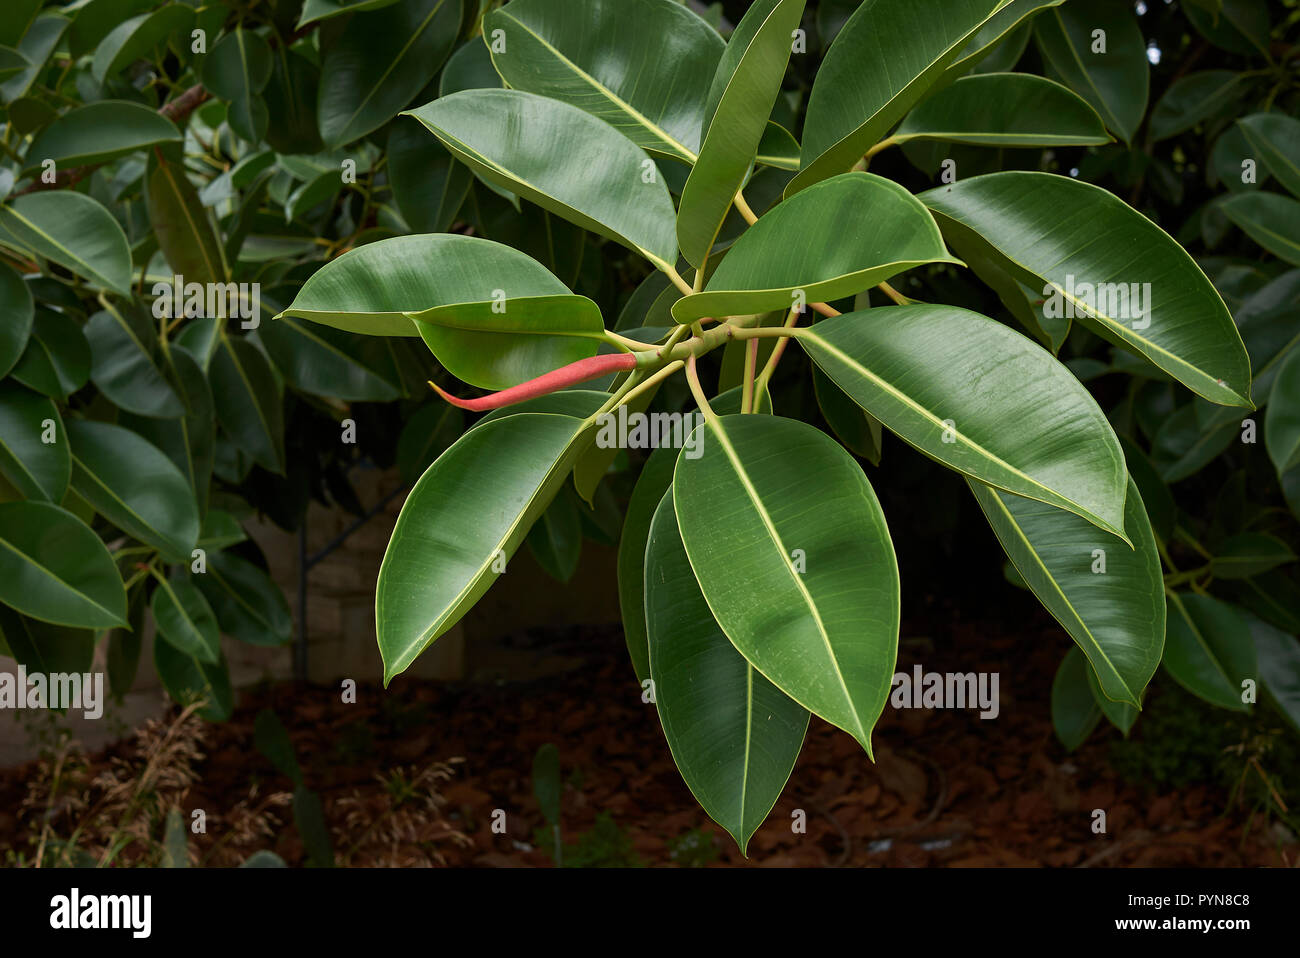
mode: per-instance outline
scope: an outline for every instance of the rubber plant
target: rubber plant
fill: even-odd
[[[714,25],[673,0],[514,0],[484,16],[480,38],[501,82],[439,96],[398,118],[438,141],[482,182],[626,248],[654,269],[634,298],[641,304],[619,328],[524,251],[474,235],[431,233],[389,238],[347,251],[311,275],[282,315],[360,334],[421,338],[448,374],[488,394],[466,399],[464,386],[436,386],[452,404],[487,413],[426,469],[404,504],[379,572],[375,620],[386,685],[453,627],[495,582],[550,503],[573,489],[589,502],[617,451],[596,440],[610,413],[646,408],[654,393],[683,378],[703,421],[682,448],[658,448],[645,464],[623,522],[617,574],[630,656],[647,701],[654,703],[676,765],[702,807],[745,848],[786,784],[812,713],[848,733],[872,756],[872,730],[890,695],[900,619],[900,580],[886,518],[860,462],[831,434],[772,408],[769,383],[792,343],[812,360],[818,395],[851,412],[869,438],[887,431],[965,479],[1022,579],[1071,635],[1102,702],[1136,711],[1165,648],[1166,598],[1157,538],[1115,429],[1075,373],[1056,358],[1047,299],[1067,308],[1079,324],[1235,417],[1252,410],[1250,361],[1224,299],[1177,241],[1110,192],[1073,177],[1024,169],[949,177],[919,194],[870,171],[873,157],[896,146],[1077,147],[1131,137],[1130,118],[1106,114],[1068,85],[1033,74],[979,71],[983,58],[1023,52],[1027,25],[1057,3],[995,0],[882,0],[822,6],[816,17],[827,43],[805,103],[782,94],[788,72],[811,69],[804,0],[755,0],[724,41]],[[997,292],[1029,333],[954,304],[914,301],[890,283],[905,272],[969,272]],[[1134,315],[1091,291],[1148,282],[1151,309]],[[738,385],[714,392],[700,372],[715,349],[736,357]],[[869,307],[873,289],[891,305]]]

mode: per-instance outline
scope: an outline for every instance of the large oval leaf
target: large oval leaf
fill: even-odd
[[[1249,706],[1243,702],[1244,681],[1257,679],[1255,647],[1245,619],[1234,605],[1212,597],[1187,593],[1171,594],[1169,598],[1169,623],[1163,664],[1170,675],[1189,691],[1214,705],[1238,711],[1249,711]]]
[[[705,316],[745,315],[792,308],[796,301],[796,291],[802,291],[802,302],[827,301],[854,295],[907,269],[925,262],[958,262],[947,251],[935,222],[918,200],[896,183],[868,173],[847,173],[831,178],[785,201],[766,214],[734,243],[700,292],[677,299],[671,310],[677,322],[689,322]]]
[[[1264,420],[1264,439],[1270,458],[1280,476],[1300,462],[1300,350],[1293,350],[1282,363],[1275,378]]]
[[[790,775],[804,738],[810,714],[760,674],[735,648],[714,619],[700,589],[682,543],[670,491],[664,495],[649,530],[644,575],[646,629],[649,639],[649,662],[658,714],[673,758],[686,783],[705,811],[731,835],[745,855],[748,841],[772,809]]]
[[[36,308],[30,335],[23,353],[11,371],[11,378],[47,396],[63,399],[83,386],[89,378],[91,369],[91,352],[81,326],[70,316],[42,307]]]
[[[89,196],[69,190],[39,192],[13,198],[0,207],[0,230],[5,234],[0,241],[48,259],[112,291],[130,297],[132,271],[130,250],[121,226],[105,208]]]
[[[132,304],[121,309],[109,303],[87,321],[84,332],[91,349],[91,378],[99,389],[120,408],[146,417],[177,418],[185,413],[185,408],[158,363],[159,349],[158,335],[146,318]]]
[[[32,618],[61,625],[95,629],[127,625],[126,591],[112,559],[99,537],[72,514],[50,503],[20,501],[0,504],[0,600]]]
[[[274,56],[268,42],[257,33],[238,26],[219,38],[202,62],[201,71],[203,85],[216,96],[228,101],[227,121],[238,136],[252,143],[258,143],[266,136],[270,115],[266,104],[259,95],[266,86],[272,73]]]
[[[677,235],[683,256],[697,268],[702,268],[736,196],[751,169],[791,55],[791,37],[802,16],[806,0],[759,0],[752,4],[733,33],[709,89],[703,145],[682,192],[677,221]]]
[[[1044,12],[1034,19],[1034,35],[1045,62],[1072,89],[1091,103],[1109,127],[1127,143],[1131,141],[1146,111],[1149,88],[1149,67],[1146,44],[1131,5],[1119,0],[1090,0],[1087,4],[1067,3]]]
[[[103,100],[73,109],[57,118],[36,136],[26,154],[27,166],[25,173],[40,169],[45,159],[52,159],[61,170],[84,164],[103,163],[153,145],[181,140],[181,133],[170,120],[142,104],[118,100]]]
[[[1300,198],[1300,121],[1281,113],[1261,113],[1251,115],[1237,121],[1238,126],[1248,142],[1264,165],[1293,196]]]
[[[896,657],[900,593],[893,547],[873,489],[851,455],[821,431],[798,421],[765,416],[738,415],[716,418],[705,425],[699,458],[679,456],[672,486],[680,531],[693,570],[715,619],[745,658],[791,699],[849,733],[871,754],[870,732],[887,701]]]
[[[381,565],[376,593],[376,625],[386,684],[407,668],[422,651],[454,625],[489,588],[566,479],[592,422],[561,415],[527,413],[507,416],[471,429],[427,470],[405,501]]]
[[[91,65],[91,72],[96,82],[102,85],[106,78],[118,72],[136,60],[147,56],[174,34],[188,34],[194,19],[194,10],[182,3],[170,3],[154,11],[139,14],[117,24],[97,45]]]
[[[502,31],[492,51],[492,61],[509,86],[569,103],[607,121],[641,147],[693,162],[700,145],[706,94],[723,49],[721,36],[692,11],[671,0],[589,0],[580,4],[568,0],[515,0],[484,18],[484,36]]]
[[[383,401],[399,398],[398,388],[360,360],[357,336],[342,330],[301,323],[292,318],[286,317],[259,328],[258,335],[271,359],[289,384],[305,391],[350,401]]]
[[[974,480],[967,481],[998,538],[1026,584],[1067,631],[1087,657],[1107,698],[1140,707],[1142,693],[1160,662],[1165,636],[1165,597],[1158,551],[1140,494],[1130,478],[1125,503],[1125,530],[1134,548],[1124,546],[1074,514],[1035,501],[1001,492]]]
[[[150,155],[145,193],[150,224],[157,238],[159,246],[169,266],[187,282],[210,284],[223,283],[227,278],[229,269],[217,231],[210,218],[210,212],[202,205],[196,189],[187,177],[179,151],[164,151],[159,147]]]
[[[961,53],[966,43],[1006,0],[866,0],[849,19],[828,50],[813,85],[803,129],[801,171],[785,190],[787,196],[852,167],[923,95]]]
[[[1127,481],[1122,450],[1107,419],[1085,388],[1051,354],[1003,324],[957,307],[913,305],[849,313],[820,322],[800,335],[799,341],[818,366],[859,405],[910,444],[945,465],[1007,491],[1073,512],[1124,538],[1124,506]]]
[[[1286,633],[1249,613],[1242,613],[1248,623],[1255,646],[1261,682],[1265,690],[1296,731],[1300,734],[1300,645],[1295,636]]]
[[[195,713],[209,721],[225,721],[233,710],[234,696],[227,665],[223,656],[215,666],[178,650],[166,641],[154,641],[154,665],[163,686],[174,701],[186,705],[200,700],[207,703]]]
[[[932,139],[994,147],[1080,146],[1112,142],[1100,118],[1088,104],[1061,84],[1029,74],[991,73],[963,78],[926,100],[910,112],[890,139],[899,143],[917,139]]]
[[[85,420],[70,420],[67,424],[73,459],[72,486],[97,512],[124,532],[158,549],[169,559],[188,562],[198,537],[200,521],[191,486],[174,464],[155,446],[129,430],[115,425]]]
[[[283,475],[285,469],[283,396],[271,365],[261,351],[245,339],[227,335],[223,332],[211,360],[209,376],[217,419],[236,445],[266,469]]]
[[[1218,203],[1217,208],[1260,246],[1292,265],[1300,266],[1300,201],[1274,192],[1239,193]]]
[[[61,417],[54,403],[12,381],[0,381],[0,472],[26,499],[60,503],[67,488],[71,471],[71,456]]]
[[[488,182],[507,189],[591,231],[623,243],[666,269],[677,259],[675,212],[666,183],[646,153],[601,120],[565,103],[517,90],[478,89],[459,92],[408,111],[442,141],[449,150]],[[572,156],[581,154],[582,163],[568,162]]]
[[[1014,171],[970,178],[923,193],[919,198],[934,212],[948,242],[963,257],[967,248],[992,259],[1027,285],[1048,283],[1079,320],[1112,341],[1137,351],[1201,396],[1224,405],[1250,406],[1250,365],[1242,340],[1221,297],[1190,256],[1166,233],[1106,190],[1071,178],[1042,173]],[[1134,307],[1140,297],[1144,310]]]
[[[380,127],[398,113],[429,83],[450,53],[458,35],[462,12],[462,0],[401,0],[393,5],[354,16],[341,36],[324,52],[318,101],[318,119],[321,136],[329,149],[344,145]]]
[[[945,73],[945,78],[961,76],[976,67],[993,53],[1004,40],[1009,40],[1011,33],[1025,34],[1023,43],[1018,45],[1022,53],[1028,41],[1029,24],[1036,15],[1046,8],[1059,5],[1065,0],[1011,0],[986,21],[968,40],[958,59],[954,61]],[[1014,63],[1008,63],[1001,69],[1009,69]]]
[[[415,123],[399,122],[393,124],[389,135],[387,153],[389,178],[394,200],[404,220],[416,233],[436,233],[448,230],[467,195],[473,176],[464,165],[456,161],[441,143]]]

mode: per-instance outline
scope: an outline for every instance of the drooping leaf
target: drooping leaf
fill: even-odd
[[[266,135],[271,114],[260,94],[270,80],[274,58],[270,45],[256,32],[238,26],[218,39],[202,62],[201,72],[203,85],[216,96],[228,102],[227,122],[238,136],[253,143],[259,143]]]
[[[1264,689],[1295,730],[1300,734],[1300,642],[1293,636],[1244,611],[1242,616],[1248,624],[1255,647],[1261,683]]]
[[[380,569],[376,595],[376,623],[386,685],[449,628],[487,591],[564,481],[591,428],[588,421],[565,416],[532,413],[506,416],[470,430],[427,469],[404,503]]]
[[[806,731],[810,714],[760,674],[734,647],[713,617],[684,549],[670,491],[663,495],[648,532],[644,573],[645,615],[651,672],[658,715],[675,762],[687,785],[708,814],[732,835],[744,855],[750,838],[772,809],[790,775]]]
[[[94,656],[96,631],[88,628],[75,628],[47,623],[17,613],[12,609],[0,604],[0,631],[11,656],[30,673],[53,674],[84,674],[91,670]]]
[[[1165,636],[1165,599],[1159,554],[1140,494],[1130,478],[1125,505],[1125,530],[1133,544],[1132,550],[1079,517],[1043,503],[1004,493],[969,479],[972,492],[1020,576],[1054,617],[1062,624],[1086,656],[1106,698],[1139,706],[1143,691],[1160,662]]]
[[[0,313],[6,318],[0,325],[0,377],[7,375],[24,352],[32,329],[35,311],[33,298],[29,286],[11,266],[0,263]]]
[[[170,3],[158,9],[138,14],[117,24],[96,47],[91,66],[91,72],[97,82],[103,84],[106,78],[118,72],[136,60],[148,56],[169,38],[175,35],[188,35],[194,20],[194,10],[184,3]]]
[[[680,298],[672,306],[672,316],[681,323],[707,316],[746,315],[790,308],[799,303],[827,301],[853,295],[914,266],[929,262],[958,262],[947,252],[937,226],[919,201],[896,183],[868,173],[846,173],[825,181],[779,204],[736,241],[700,292]]]
[[[127,605],[123,582],[112,559],[99,537],[71,513],[51,503],[21,501],[0,503],[0,601],[33,618],[58,625],[94,629],[126,625]]]
[[[147,417],[176,418],[185,414],[185,408],[159,364],[160,349],[156,331],[133,304],[121,308],[109,303],[90,317],[84,328],[92,359],[90,377],[97,387],[120,408]]]
[[[1113,430],[1095,401],[1069,370],[1039,346],[1004,325],[960,308],[916,304],[850,313],[819,322],[800,336],[799,343],[830,379],[885,426],[933,459],[993,486],[1073,512],[1108,531],[1124,538],[1125,469],[1123,455]]]
[[[1013,171],[969,178],[921,194],[956,253],[965,256],[967,247],[992,259],[1028,285],[1048,284],[1047,293],[1058,292],[1063,304],[1073,304],[1074,317],[1097,333],[1142,355],[1200,395],[1222,405],[1250,406],[1250,362],[1231,317],[1219,294],[1189,255],[1169,236],[1109,192],[1072,178],[1041,173]],[[1145,314],[1139,317],[1133,287],[1143,302]],[[1092,288],[1092,302],[1082,295],[1085,282]]]
[[[156,548],[173,561],[188,561],[198,537],[200,521],[191,486],[170,459],[156,447],[130,430],[112,424],[82,420],[70,420],[66,425],[73,456],[72,487],[106,519],[126,533]]]
[[[1243,532],[1229,538],[1214,550],[1214,557],[1211,562],[1212,570],[1216,577],[1222,579],[1238,579],[1251,577],[1296,560],[1296,556],[1286,544],[1274,536],[1256,532]]]
[[[413,484],[423,473],[462,433],[464,416],[461,410],[447,403],[439,401],[424,406],[407,420],[399,437],[396,456],[398,467],[404,482]]]
[[[462,15],[462,0],[400,0],[396,3],[354,15],[337,41],[324,54],[318,98],[318,120],[321,137],[328,148],[337,148],[381,127],[401,111],[428,84],[449,55],[457,37]]]
[[[1300,463],[1300,350],[1294,350],[1280,365],[1275,379],[1264,419],[1264,440],[1271,460],[1280,476]]]
[[[263,354],[246,339],[228,335],[222,332],[208,372],[217,419],[239,448],[268,470],[283,475],[285,468],[283,398],[271,366]]]
[[[1132,7],[1121,0],[1090,0],[1086,4],[1066,3],[1043,12],[1034,19],[1034,37],[1045,62],[1051,71],[1095,108],[1108,127],[1127,143],[1131,141],[1146,111],[1149,88],[1149,67],[1146,44]]]
[[[1169,598],[1169,623],[1163,664],[1172,677],[1190,692],[1218,707],[1245,712],[1250,707],[1243,702],[1243,681],[1257,678],[1255,648],[1246,621],[1235,606],[1216,598],[1190,593],[1170,593]]]
[[[223,656],[215,666],[181,652],[168,642],[157,640],[154,644],[154,665],[163,686],[174,701],[187,705],[200,699],[206,703],[196,714],[209,721],[223,721],[230,717],[234,703],[234,695],[226,662]]]
[[[1230,70],[1207,70],[1188,74],[1171,84],[1152,111],[1149,124],[1152,143],[1191,129],[1195,125],[1227,110],[1244,90],[1241,74]]]
[[[181,653],[211,665],[217,665],[220,654],[220,638],[215,615],[203,594],[187,576],[179,575],[170,579],[160,578],[151,598],[150,609],[156,623],[159,637],[172,645]]]
[[[147,176],[146,197],[150,223],[162,252],[173,272],[184,277],[186,282],[209,284],[224,283],[228,276],[229,268],[225,260],[224,251],[207,209],[203,207],[196,189],[188,178],[178,153],[155,149],[150,157]]]
[[[493,64],[511,87],[571,104],[605,120],[642,148],[694,162],[701,143],[709,85],[725,46],[717,33],[692,11],[671,0],[590,0],[579,5],[566,0],[516,0],[491,13],[484,19],[484,35],[501,30],[499,47],[491,50]]]
[[[1068,753],[1077,750],[1093,732],[1103,716],[1101,709],[1088,686],[1088,662],[1077,646],[1072,646],[1066,654],[1055,675],[1051,690],[1051,714],[1054,731]]]
[[[421,233],[439,233],[449,229],[467,195],[472,178],[469,169],[455,160],[436,138],[431,137],[415,123],[399,121],[393,124],[388,141],[388,169],[394,199],[404,219],[413,231]]]
[[[258,334],[270,358],[289,384],[304,391],[349,401],[383,401],[399,398],[398,387],[361,361],[357,334],[333,328],[300,322],[294,318],[286,317],[261,326]]]
[[[257,646],[279,646],[290,642],[293,636],[293,622],[287,602],[279,586],[259,567],[237,556],[224,552],[209,554],[206,573],[195,577],[194,581],[209,603],[222,632],[230,635],[247,644]]]
[[[668,267],[676,261],[676,216],[668,188],[653,161],[640,148],[599,119],[565,103],[519,90],[479,89],[451,94],[408,112],[426,126],[456,156],[488,182],[501,186],[588,230],[613,239],[641,253],[657,265]],[[583,163],[558,162],[573,151],[581,151]]]
[[[545,572],[559,582],[568,583],[576,572],[581,555],[582,531],[577,501],[567,486],[562,486],[551,503],[532,526],[525,539],[530,552]]]
[[[899,616],[899,587],[892,545],[875,494],[854,459],[823,432],[795,420],[738,414],[709,421],[698,459],[679,455],[673,481],[673,498],[684,547],[710,610],[734,646],[774,685],[801,705],[849,733],[871,754],[870,731],[883,709],[892,680]],[[746,590],[735,589],[737,580],[747,583]]]
[[[984,23],[969,39],[959,55],[945,73],[944,78],[962,76],[974,68],[983,73],[982,64],[1013,34],[1023,34],[1025,42],[1019,45],[1023,51],[1034,18],[1047,8],[1058,6],[1065,0],[1011,0]],[[1002,72],[1014,66],[1014,61],[999,69],[991,72]]]

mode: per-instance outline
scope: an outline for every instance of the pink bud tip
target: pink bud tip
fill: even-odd
[[[531,380],[498,392],[474,399],[462,399],[452,396],[433,382],[428,383],[443,399],[460,408],[473,411],[484,411],[500,408],[554,392],[613,372],[631,370],[636,366],[636,356],[631,353],[616,353],[587,358],[567,365]]]

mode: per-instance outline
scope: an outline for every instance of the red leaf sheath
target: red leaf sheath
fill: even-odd
[[[560,390],[614,372],[633,369],[636,365],[636,355],[631,353],[616,353],[592,357],[580,360],[513,387],[475,399],[461,399],[448,394],[435,383],[429,382],[433,389],[445,400],[458,407],[473,411],[482,411],[496,409]]]

